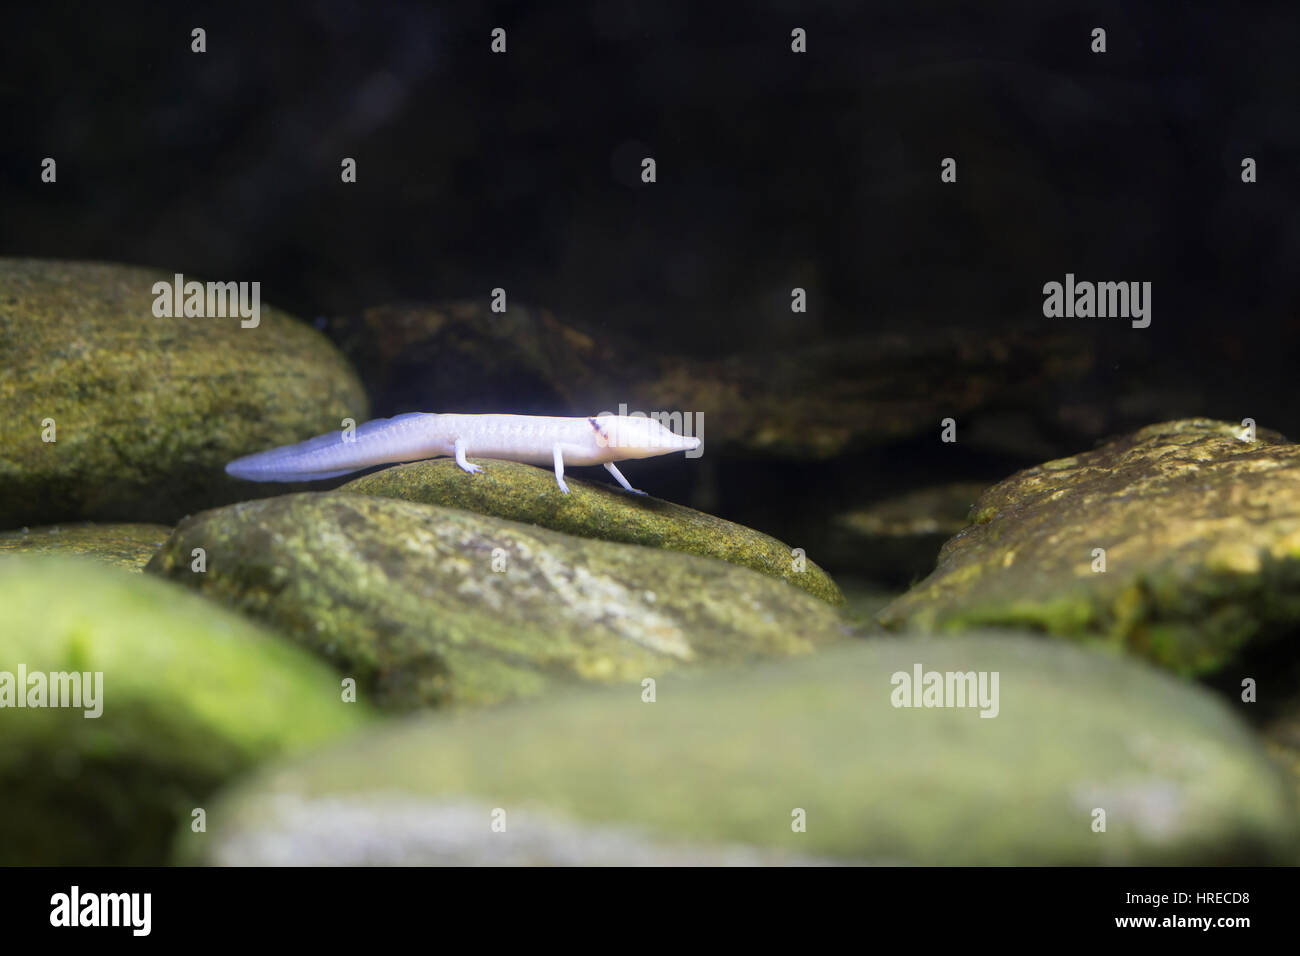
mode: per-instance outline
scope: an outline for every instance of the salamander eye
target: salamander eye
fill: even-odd
[[[595,432],[598,438],[598,444],[603,447],[608,444],[608,435],[606,429],[598,421],[595,417],[589,417],[588,420]]]

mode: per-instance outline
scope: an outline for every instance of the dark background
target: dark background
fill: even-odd
[[[332,2],[305,4],[41,4],[5,11],[0,45],[0,255],[120,261],[221,280],[261,280],[263,300],[316,322],[387,303],[486,299],[494,286],[577,327],[641,343],[646,352],[720,359],[757,349],[779,352],[895,331],[922,347],[943,327],[997,338],[1012,329],[1088,337],[1088,375],[1018,402],[1039,408],[1090,402],[1096,424],[976,468],[989,480],[1054,453],[1069,454],[1116,430],[1196,413],[1299,433],[1295,372],[1300,355],[1295,265],[1300,258],[1300,16],[1293,5],[1078,3],[574,3],[551,5]],[[1080,279],[1152,282],[1152,327],[1136,331],[1123,319],[1044,319],[1041,286],[1073,271]],[[908,487],[933,469],[924,453],[905,445],[891,459]],[[780,461],[750,496],[817,477]],[[694,499],[735,517],[752,516],[726,494]],[[42,157],[58,159],[58,186],[39,182]],[[808,289],[808,314],[790,313],[790,287]],[[940,160],[958,159],[958,184],[940,183]],[[658,183],[640,183],[640,158],[657,159]],[[357,159],[358,183],[340,183],[341,158]],[[1092,27],[1105,27],[1109,53],[1090,53]],[[790,30],[807,29],[809,53],[790,52]],[[880,470],[878,460],[841,461],[851,475]],[[492,55],[489,32],[507,29],[508,54]],[[190,53],[192,27],[207,29],[207,53]],[[1242,157],[1256,158],[1259,182],[1241,183]]]
[[[307,4],[37,4],[4,13],[2,254],[126,261],[204,276],[260,278],[265,299],[309,318],[393,300],[480,297],[496,285],[578,322],[607,323],[705,354],[751,345],[922,323],[993,323],[1040,317],[1042,283],[1072,270],[1081,278],[1150,280],[1155,284],[1152,340],[1232,364],[1263,361],[1295,327],[1300,33],[1293,5],[1175,4],[716,4],[603,2],[551,5],[330,2]],[[809,314],[790,315],[789,288],[809,289]],[[939,183],[941,157],[958,158],[958,185]],[[657,158],[659,183],[639,184],[641,156]],[[39,183],[40,160],[58,159],[58,187]],[[1106,27],[1110,53],[1089,53],[1089,30]],[[809,54],[789,52],[791,27],[809,31]],[[509,53],[489,53],[489,30],[507,28]],[[339,182],[341,157],[358,159],[358,184]],[[1240,183],[1241,157],[1258,159],[1259,183]],[[190,53],[191,27],[207,29],[208,53]]]

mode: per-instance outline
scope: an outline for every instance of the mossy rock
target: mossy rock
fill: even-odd
[[[1290,632],[1300,623],[1300,447],[1265,429],[1246,442],[1240,425],[1195,418],[1155,425],[1086,453],[1023,470],[988,490],[976,504],[971,525],[944,544],[935,572],[880,613],[878,620],[885,628],[953,632],[988,626],[1017,626],[1122,647],[1180,673],[1202,676],[1219,671],[1247,645]]]
[[[28,675],[54,672],[101,673],[98,717],[85,717],[86,708],[16,708],[16,696],[0,712],[0,783],[5,812],[0,813],[0,865],[156,865],[165,862],[171,835],[220,785],[272,755],[323,742],[360,727],[368,710],[362,705],[342,703],[340,678],[317,660],[251,622],[168,583],[80,558],[30,555],[0,557],[0,669],[11,674],[9,692],[16,690],[20,665]]]
[[[170,526],[142,523],[89,523],[22,529],[0,533],[0,553],[53,553],[83,556],[132,571],[140,571],[171,531]]]
[[[564,695],[451,719],[436,714],[388,724],[337,747],[267,767],[217,801],[206,838],[180,833],[176,849],[180,861],[226,864],[426,864],[863,863],[935,865],[1254,864],[1290,861],[1296,844],[1295,808],[1285,784],[1250,730],[1213,694],[1130,658],[1017,636],[977,635],[964,640],[911,638],[851,641],[808,658],[689,680],[666,675],[649,704],[638,687]],[[894,677],[917,666],[941,672],[987,671],[999,674],[998,714],[986,720],[976,708],[893,707]],[[1105,832],[1094,830],[1098,809],[1105,810]]]
[[[339,490],[466,509],[482,514],[524,522],[578,536],[640,545],[720,559],[779,578],[833,604],[843,604],[844,598],[834,581],[819,567],[783,543],[756,530],[653,497],[633,495],[612,486],[566,476],[570,494],[560,493],[553,472],[516,462],[478,459],[485,471],[469,476],[452,460],[445,458],[408,463],[379,471],[347,483]]]
[[[345,360],[319,332],[264,304],[257,328],[242,328],[240,318],[155,317],[153,283],[174,281],[171,274],[121,265],[0,258],[0,408],[0,529],[81,520],[172,522],[186,513],[268,491],[226,476],[223,466],[237,457],[339,428],[342,418],[367,419],[365,392]],[[55,442],[45,442],[46,420],[53,420]]]
[[[330,660],[386,707],[484,704],[535,694],[559,681],[642,681],[674,667],[804,653],[844,635],[848,627],[828,604],[765,575],[713,559],[583,538],[466,511],[378,496],[336,492],[290,495],[208,511],[182,522],[145,569],[184,584],[259,619]],[[192,571],[192,550],[202,547],[206,554],[206,571]]]

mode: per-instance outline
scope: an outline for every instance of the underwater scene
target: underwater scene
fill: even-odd
[[[0,87],[0,795],[0,865],[31,866],[557,866],[1290,867],[1300,861],[1300,305],[1293,277],[1300,246],[1295,9],[1238,18],[1199,2],[1173,15],[1121,5],[726,5],[606,3],[502,6],[334,1],[296,6],[160,5],[146,16],[87,6],[73,30],[54,6],[14,13]]]

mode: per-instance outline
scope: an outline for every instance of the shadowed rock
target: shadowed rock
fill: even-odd
[[[702,415],[710,453],[822,459],[936,430],[944,416],[964,416],[987,407],[1031,400],[1045,389],[1082,376],[1093,364],[1095,349],[1085,335],[1059,331],[1045,334],[1040,325],[991,333],[957,327],[927,328],[924,335],[879,332],[825,344],[738,353],[716,361],[676,353],[642,339],[580,329],[558,320],[549,310],[513,306],[504,313],[493,313],[484,300],[383,306],[328,320],[328,332],[363,373],[381,415],[415,410],[589,415],[604,411],[679,412]]]
[[[988,482],[960,482],[924,488],[876,502],[836,515],[831,524],[825,547],[828,561],[879,581],[897,581],[906,586],[933,569],[937,554],[944,541],[965,526],[972,504],[988,486]]]

